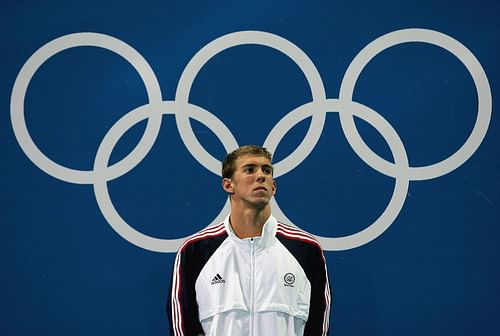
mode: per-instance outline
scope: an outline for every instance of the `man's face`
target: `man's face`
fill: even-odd
[[[241,201],[247,203],[252,206],[259,207],[263,207],[268,204],[271,198],[275,194],[276,186],[273,176],[273,169],[270,161],[265,157],[250,155],[245,155],[238,158],[235,163],[235,170],[231,179],[223,178],[223,188],[232,195],[233,202]]]

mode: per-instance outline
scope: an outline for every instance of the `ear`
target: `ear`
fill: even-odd
[[[276,186],[276,182],[273,178],[272,193],[273,197],[276,193],[277,185]]]
[[[232,180],[229,178],[223,178],[222,181],[222,188],[229,194],[234,194],[234,186]]]

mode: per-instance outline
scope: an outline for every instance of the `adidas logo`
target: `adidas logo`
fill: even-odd
[[[225,283],[225,280],[218,274],[212,279],[211,284],[212,285],[219,283]]]

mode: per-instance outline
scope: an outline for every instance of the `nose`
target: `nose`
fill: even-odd
[[[260,168],[257,173],[257,181],[262,182],[264,182],[266,177],[265,176],[265,175],[262,169]]]

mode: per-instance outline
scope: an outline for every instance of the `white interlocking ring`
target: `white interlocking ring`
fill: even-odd
[[[135,50],[123,42],[107,35],[92,33],[75,33],[58,38],[48,43],[35,52],[24,65],[20,71],[14,84],[11,99],[11,119],[14,133],[19,144],[30,160],[43,171],[54,177],[67,182],[82,184],[92,184],[95,179],[95,171],[85,171],[68,168],[60,165],[46,157],[38,148],[31,138],[27,128],[24,113],[24,101],[27,88],[32,78],[41,65],[51,57],[64,50],[81,46],[92,46],[107,49],[121,56],[131,64],[138,72],[145,85],[150,103],[158,103],[162,101],[160,86],[153,71],[145,59]],[[119,162],[108,168],[110,176],[114,178],[121,176],[138,164],[151,148],[159,132],[161,124],[161,114],[150,115],[150,116],[143,136],[133,151]]]
[[[211,42],[196,53],[187,65],[180,78],[175,97],[176,101],[188,102],[190,89],[196,76],[204,65],[213,57],[224,50],[236,46],[250,44],[266,46],[276,49],[292,59],[297,64],[304,74],[310,86],[313,100],[321,101],[326,99],[324,86],[319,73],[313,63],[303,51],[287,40],[273,34],[257,31],[244,31],[225,35]],[[190,152],[202,165],[215,174],[220,175],[221,163],[207,152],[198,141],[190,125],[188,116],[183,113],[175,113],[176,121],[182,140]],[[291,167],[287,162],[297,162],[297,157],[305,153],[309,154],[318,140],[321,132],[312,132],[313,129],[322,129],[325,121],[326,114],[321,110],[311,114],[312,118],[310,128],[301,144],[286,158],[281,162],[274,163],[274,173],[276,178],[290,170],[282,167]]]
[[[434,164],[422,167],[410,167],[410,180],[425,180],[435,178],[446,174],[454,170],[470,158],[482,142],[486,134],[491,117],[492,103],[491,91],[487,77],[481,65],[474,55],[462,44],[456,40],[444,34],[435,31],[422,29],[406,29],[389,33],[378,38],[361,50],[351,63],[346,72],[342,81],[339,97],[340,100],[351,101],[356,82],[361,72],[371,59],[384,50],[396,45],[409,42],[419,42],[432,44],[440,47],[450,52],[461,61],[469,72],[476,87],[478,99],[478,112],[474,127],[469,137],[460,149],[446,159]],[[396,167],[373,152],[362,139],[356,128],[352,114],[347,109],[344,113],[340,113],[340,119],[343,131],[348,141],[355,151],[365,162],[376,170],[386,175],[394,177],[397,173]]]

